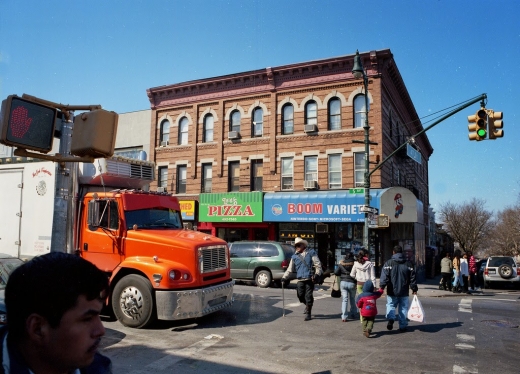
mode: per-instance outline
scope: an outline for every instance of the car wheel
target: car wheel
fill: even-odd
[[[272,278],[270,271],[262,270],[256,274],[255,281],[258,287],[265,288],[267,287],[271,284]]]
[[[112,296],[112,306],[115,316],[124,326],[136,328],[143,328],[155,321],[154,309],[152,293],[152,287],[149,281],[143,277],[138,275],[127,275],[120,280],[114,288]]]
[[[499,274],[503,279],[507,279],[511,278],[513,274],[513,270],[511,266],[507,264],[502,264],[498,269]]]

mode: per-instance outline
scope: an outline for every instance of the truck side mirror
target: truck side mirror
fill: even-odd
[[[87,222],[88,226],[95,227],[99,227],[100,225],[101,218],[100,205],[99,200],[90,200],[88,204],[88,209]]]

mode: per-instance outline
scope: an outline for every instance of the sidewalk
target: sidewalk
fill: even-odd
[[[450,291],[440,290],[439,285],[441,279],[440,275],[430,279],[426,279],[422,282],[418,284],[418,296],[427,297],[450,297],[465,296],[465,293],[454,293]],[[318,285],[319,291],[329,291],[332,286],[334,279],[333,273],[330,278],[325,278],[324,282],[320,287]],[[483,290],[470,292],[473,295],[483,295]],[[379,285],[379,278],[376,278],[377,289]]]

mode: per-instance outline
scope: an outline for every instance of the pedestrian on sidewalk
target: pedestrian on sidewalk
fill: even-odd
[[[476,260],[471,251],[467,251],[468,256],[469,272],[469,279],[470,287],[472,291],[476,291],[477,287],[478,287],[477,280],[477,269]]]
[[[451,291],[451,280],[453,273],[453,265],[452,261],[450,257],[450,253],[446,252],[445,256],[441,261],[441,265],[442,285],[445,291]]]
[[[453,264],[453,268],[454,278],[452,286],[452,289],[453,293],[459,293],[461,292],[462,284],[462,280],[460,270],[461,255],[461,251],[457,249],[454,253]]]
[[[407,316],[409,305],[409,289],[411,289],[414,295],[417,294],[418,288],[416,282],[416,275],[413,266],[403,255],[403,251],[401,246],[398,245],[393,248],[393,257],[385,263],[383,267],[380,279],[380,288],[384,290],[387,286],[387,302],[386,307],[387,329],[392,331],[395,319],[399,321],[399,332],[406,332],[408,323]]]
[[[468,289],[469,265],[468,267],[467,255],[468,254],[464,253],[461,260],[460,265],[460,271],[462,279],[463,288],[463,292],[467,294],[471,294],[470,293]]]
[[[377,314],[377,309],[376,300],[381,297],[384,290],[380,289],[376,292],[374,292],[374,286],[371,280],[367,280],[363,286],[362,293],[358,296],[356,300],[356,304],[360,311],[362,324],[362,330],[365,337],[369,338],[373,328],[375,318]]]
[[[321,263],[316,252],[312,249],[309,250],[307,241],[300,238],[295,238],[295,246],[296,252],[292,256],[288,267],[281,280],[283,283],[289,279],[290,279],[291,273],[296,273],[297,283],[297,295],[300,302],[306,305],[304,312],[305,316],[305,321],[311,320],[311,313],[314,300],[313,296],[314,286],[313,278],[316,276],[319,277],[323,272]]]
[[[358,253],[356,260],[352,268],[350,276],[356,280],[357,286],[357,291],[358,295],[362,293],[362,288],[364,284],[367,280],[371,280],[374,285],[376,284],[375,271],[374,267],[372,262],[366,257],[365,250],[361,249]]]
[[[356,279],[350,276],[354,263],[354,259],[352,253],[348,253],[340,262],[334,273],[335,275],[340,277],[340,288],[342,300],[341,312],[341,320],[346,323],[348,318],[352,319],[357,318],[357,309],[355,301],[356,291]],[[348,306],[350,300],[350,310]]]

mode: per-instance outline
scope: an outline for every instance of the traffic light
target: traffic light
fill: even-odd
[[[481,109],[477,111],[475,115],[468,116],[468,121],[469,123],[468,128],[470,132],[469,137],[470,140],[475,140],[479,141],[485,139],[487,135],[487,114],[485,109],[481,107]]]
[[[493,140],[497,138],[503,137],[505,131],[501,130],[503,127],[503,123],[502,119],[503,117],[503,113],[501,112],[495,112],[491,109],[489,109],[488,111],[487,109],[488,119],[488,123],[489,139]]]
[[[71,154],[78,156],[87,156],[97,158],[109,157],[113,155],[114,151],[118,120],[118,114],[112,111],[108,111],[101,109],[98,109],[80,114],[74,118],[74,124],[71,142]]]
[[[0,143],[10,146],[47,153],[52,149],[56,119],[58,110],[11,94],[7,99],[3,100],[2,105],[0,119],[1,134],[0,137]]]

